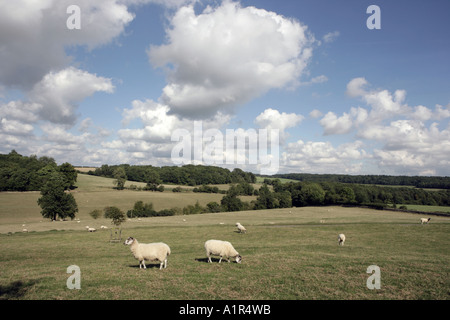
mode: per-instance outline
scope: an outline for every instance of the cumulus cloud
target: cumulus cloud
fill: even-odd
[[[132,13],[128,12],[127,7],[118,0],[103,0],[97,1],[81,0],[75,1],[81,10],[81,30],[69,30],[65,24],[69,16],[66,11],[68,6],[75,4],[70,0],[55,0],[33,1],[22,0],[20,1],[0,1],[0,83],[6,87],[18,88],[28,90],[52,70],[59,70],[65,68],[72,59],[66,54],[65,49],[71,46],[85,46],[90,50],[99,46],[109,43],[123,32],[125,27],[134,17]]]
[[[330,111],[320,120],[320,123],[324,129],[324,135],[339,134],[344,134],[349,132],[352,128],[353,124],[349,114],[345,113],[340,117],[337,117],[335,113]]]
[[[273,129],[278,129],[279,131],[281,142],[284,143],[284,141],[288,136],[285,130],[296,126],[302,122],[304,118],[303,116],[298,114],[292,113],[287,113],[283,112],[281,113],[277,110],[269,108],[263,112],[255,118],[255,124],[261,128],[270,130]]]
[[[356,141],[344,144],[334,147],[331,142],[319,142],[299,140],[288,144],[282,154],[282,163],[285,171],[291,170],[295,170],[295,172],[328,173],[332,172],[337,173],[359,173],[362,168],[363,162],[368,156],[364,148],[364,144],[360,141]]]
[[[358,98],[369,107],[352,107],[349,112],[344,112],[340,117],[333,112],[328,112],[319,122],[323,127],[325,135],[342,134],[349,133],[354,130],[357,138],[366,140],[380,146],[373,151],[373,158],[385,172],[394,172],[424,174],[448,174],[448,161],[450,154],[450,128],[440,129],[443,120],[450,118],[449,106],[445,107],[437,104],[434,110],[422,105],[410,106],[406,103],[406,90],[396,90],[392,93],[384,89],[371,90],[365,78],[354,78],[347,84],[347,94],[351,97]],[[436,121],[430,124],[426,122],[432,120]]]
[[[43,77],[44,78],[34,86],[29,95],[30,100],[42,106],[39,110],[40,118],[56,123],[73,124],[76,119],[76,112],[77,104],[97,92],[103,92],[112,93],[114,89],[111,79],[104,78],[72,67],[70,67],[57,72],[51,72]]]
[[[179,9],[170,21],[171,26],[166,30],[168,43],[158,46],[151,46],[148,51],[150,61],[154,67],[165,67],[168,82],[161,97],[162,102],[170,107],[171,112],[188,117],[209,117],[220,111],[232,114],[233,108],[272,89],[295,85],[312,57],[312,45],[314,38],[307,32],[307,27],[295,20],[286,18],[275,13],[253,7],[242,7],[238,2],[224,1],[220,6],[213,8],[208,6],[201,14],[196,15],[193,6],[186,6]]]

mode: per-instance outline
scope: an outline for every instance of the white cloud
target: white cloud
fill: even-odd
[[[320,110],[319,110],[316,109],[312,110],[309,114],[309,116],[315,119],[319,118],[324,115],[323,114]]]
[[[29,94],[30,100],[41,105],[39,112],[41,118],[56,123],[73,124],[76,118],[76,112],[77,104],[96,92],[102,92],[113,93],[114,87],[110,79],[103,78],[75,68],[70,67],[57,72],[52,72],[46,75],[40,82],[35,85]]]
[[[366,79],[361,77],[359,78],[355,78],[350,81],[347,85],[347,89],[346,93],[351,97],[354,97],[363,96],[366,92],[363,87],[367,85],[368,83]]]
[[[369,84],[364,78],[355,78],[347,84],[347,94],[352,97],[359,98],[366,103],[369,109],[361,107],[352,107],[349,113],[344,112],[341,117],[332,112],[328,112],[320,121],[326,135],[348,133],[356,129],[356,138],[366,140],[375,145],[379,145],[373,152],[373,158],[383,172],[409,174],[448,174],[448,167],[450,155],[450,130],[439,128],[443,120],[450,117],[449,106],[445,107],[437,104],[434,110],[422,105],[411,107],[406,102],[406,90],[396,90],[392,93],[383,89],[371,90],[367,88]],[[426,122],[431,120],[438,120],[427,126]]]
[[[326,34],[323,36],[323,40],[325,43],[329,43],[335,41],[335,40],[340,34],[340,32],[338,31],[333,31],[335,32],[330,32]]]
[[[352,128],[352,120],[349,114],[345,113],[340,117],[337,117],[335,113],[330,111],[320,120],[320,123],[324,129],[324,135],[339,134],[344,134],[349,132]]]
[[[71,0],[55,0],[33,1],[22,0],[20,1],[0,1],[0,84],[6,87],[20,88],[28,90],[52,70],[59,70],[70,64],[71,58],[65,53],[65,48],[72,46],[86,46],[89,50],[109,43],[123,32],[125,27],[134,17],[119,0],[101,0],[97,1],[83,0],[75,1],[81,10],[81,30],[69,30],[65,24],[69,16],[66,11],[68,6],[75,3]]]
[[[281,113],[277,110],[269,108],[257,116],[254,122],[261,128],[270,130],[271,129],[279,129],[280,138],[282,143],[288,136],[285,130],[296,126],[302,122],[304,118],[304,116],[293,113],[287,113],[283,112]]]
[[[363,148],[363,143],[359,141],[341,144],[336,148],[329,142],[318,142],[297,140],[299,141],[289,143],[282,154],[282,163],[284,171],[291,172],[289,171],[312,173],[346,173],[350,174],[355,173],[359,173],[363,164],[363,160],[368,157],[366,152]]]
[[[172,112],[188,117],[209,117],[220,111],[232,114],[233,108],[272,89],[295,85],[312,57],[312,43],[315,39],[307,32],[307,27],[295,20],[285,18],[275,13],[253,7],[241,7],[237,2],[225,1],[217,8],[208,7],[201,14],[196,15],[192,6],[180,8],[170,21],[171,27],[167,31],[167,44],[159,46],[151,46],[148,51],[151,63],[156,67],[166,67],[168,83],[164,89],[161,98],[164,103],[169,106]]]

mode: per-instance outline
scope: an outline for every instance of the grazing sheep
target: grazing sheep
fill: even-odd
[[[338,237],[338,245],[343,246],[345,242],[346,237],[345,236],[344,234],[339,234]]]
[[[426,219],[428,218],[422,218],[420,219],[422,226],[424,223],[428,224],[428,222],[432,219],[430,218]]]
[[[240,233],[246,233],[246,231],[247,231],[245,227],[243,226],[238,222],[237,221],[236,225]]]
[[[104,229],[108,229],[108,227],[103,225],[99,228]]]
[[[27,229],[23,228],[22,232],[27,233],[29,231]]]
[[[130,248],[135,258],[140,261],[139,267],[146,269],[145,260],[150,261],[160,261],[160,271],[163,267],[166,268],[167,266],[167,259],[171,252],[170,247],[166,244],[161,242],[159,243],[147,243],[149,244],[139,243],[134,237],[129,237],[124,243],[124,245],[130,245]]]
[[[95,232],[96,230],[97,229],[87,226],[86,227],[87,231],[90,232]]]
[[[209,240],[205,242],[205,246],[206,254],[208,258],[208,262],[211,263],[211,255],[220,256],[219,264],[221,262],[223,257],[225,257],[229,263],[230,262],[229,258],[235,258],[236,263],[241,263],[243,257],[236,251],[231,243],[227,241],[215,240]]]

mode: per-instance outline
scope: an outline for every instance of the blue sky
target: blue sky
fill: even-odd
[[[201,121],[204,128],[224,133],[228,130],[277,129],[280,133],[278,161],[277,172],[418,175],[450,175],[450,39],[449,2],[444,0],[422,1],[364,1],[358,0],[282,1],[103,0],[94,2],[85,0],[10,1],[0,0],[0,122],[1,154],[14,149],[25,155],[52,156],[59,163],[67,161],[75,165],[129,164],[174,165],[172,151],[177,142],[170,138],[180,128],[192,133],[194,121]],[[81,30],[70,30],[66,27],[67,7],[74,4],[80,8]],[[373,4],[380,7],[381,29],[368,30],[366,9]],[[262,165],[238,160],[228,168],[237,167],[259,173]],[[258,151],[246,149],[236,151],[242,154]],[[222,165],[221,157],[216,154],[216,165]]]

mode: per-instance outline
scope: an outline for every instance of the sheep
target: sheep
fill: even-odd
[[[344,234],[339,234],[338,237],[338,245],[343,246],[345,242],[346,237],[345,236]]]
[[[22,232],[27,233],[28,231],[25,227],[24,229],[23,227]]]
[[[430,218],[426,219],[428,218],[422,218],[420,219],[422,226],[424,223],[428,224],[428,222],[432,219]]]
[[[170,247],[166,244],[161,242],[159,243],[147,243],[149,244],[139,243],[134,237],[129,237],[124,243],[124,245],[129,245],[132,252],[135,258],[140,261],[139,267],[146,269],[145,260],[150,261],[160,261],[160,271],[163,267],[167,269],[167,261],[168,257],[171,253]]]
[[[108,229],[108,227],[103,225],[99,228],[104,229]]]
[[[238,222],[237,221],[236,225],[240,233],[246,233],[246,231],[247,231],[245,227],[243,226]]]
[[[86,227],[87,231],[90,232],[95,232],[96,230],[97,229],[87,226]]]
[[[230,262],[230,257],[235,259],[236,263],[241,263],[243,257],[236,251],[231,243],[227,241],[215,240],[207,240],[205,244],[206,255],[210,264],[211,262],[211,255],[220,256],[219,264],[221,262],[223,257],[226,257],[227,261]]]

